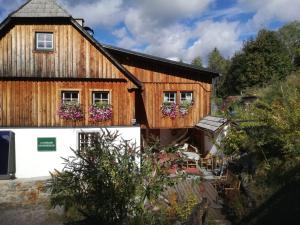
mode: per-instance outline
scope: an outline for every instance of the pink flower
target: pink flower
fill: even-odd
[[[58,113],[60,119],[71,120],[75,121],[83,119],[84,115],[80,105],[79,103],[67,102],[69,103],[61,103],[60,107],[59,108],[57,113]]]
[[[172,118],[170,119],[175,119],[176,117],[177,106],[176,103],[164,102],[161,106],[161,111],[163,115],[163,116],[168,117]]]
[[[109,120],[112,118],[112,106],[108,104],[94,104],[89,107],[89,117],[91,121],[98,122]]]

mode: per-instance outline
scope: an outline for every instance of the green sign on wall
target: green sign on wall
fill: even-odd
[[[53,138],[49,137],[47,138],[37,138],[37,145],[38,151],[56,151],[56,138]]]

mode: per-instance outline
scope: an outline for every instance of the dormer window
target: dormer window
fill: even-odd
[[[54,49],[53,38],[53,33],[47,32],[36,32],[36,50],[41,50],[52,51]]]

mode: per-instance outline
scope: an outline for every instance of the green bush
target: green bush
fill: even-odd
[[[158,164],[156,164],[150,146],[141,154],[135,144],[120,138],[117,132],[112,133],[106,130],[102,130],[99,134],[90,147],[80,150],[73,150],[74,156],[64,159],[65,166],[62,172],[57,171],[52,175],[51,190],[51,202],[53,206],[64,206],[66,210],[72,209],[73,212],[75,209],[83,220],[81,224],[105,224],[109,225],[118,224],[127,224],[136,217],[142,218],[149,213],[145,208],[145,204],[149,204],[157,198],[160,192],[164,190],[165,186],[172,183],[170,179],[161,170]],[[137,158],[141,157],[142,162],[141,166]]]

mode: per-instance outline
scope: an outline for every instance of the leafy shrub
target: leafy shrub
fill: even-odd
[[[69,209],[76,210],[83,218],[82,224],[127,224],[133,219],[138,217],[142,218],[146,215],[145,203],[150,204],[164,189],[167,185],[171,185],[173,181],[165,175],[155,161],[150,147],[145,149],[141,155],[134,143],[120,139],[118,132],[110,132],[107,130],[102,130],[92,144],[92,146],[81,150],[73,150],[74,156],[64,159],[65,166],[62,172],[57,171],[52,175],[51,186],[51,202],[53,206],[64,206],[67,211]],[[142,165],[138,162],[140,157],[142,158]]]

